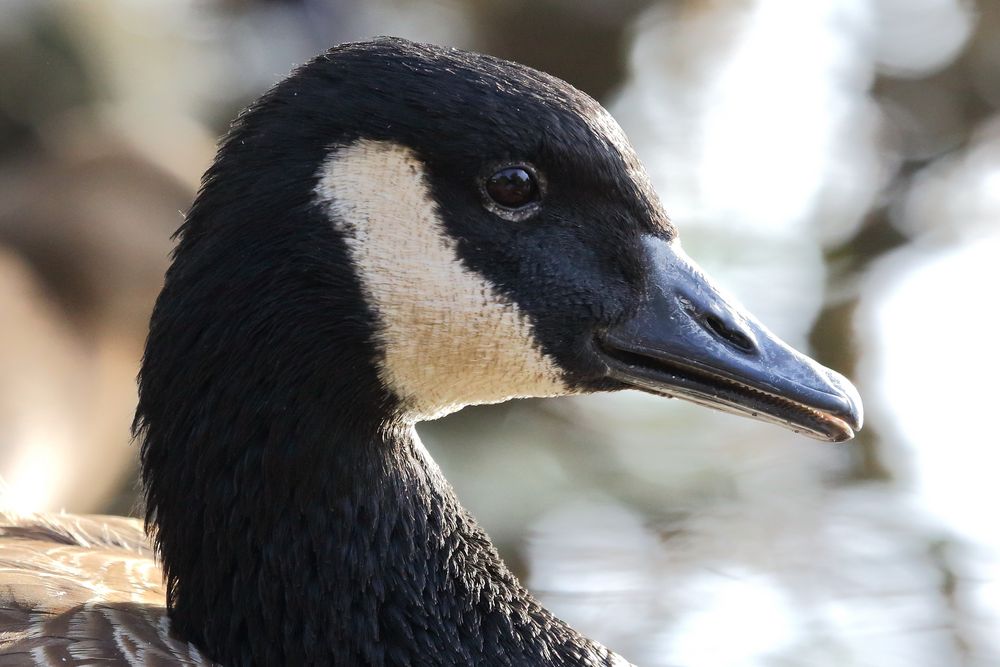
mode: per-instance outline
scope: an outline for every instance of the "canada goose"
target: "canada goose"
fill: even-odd
[[[166,595],[139,526],[120,518],[8,517],[0,558],[0,662],[154,664],[215,661],[228,665],[618,665],[626,661],[579,634],[541,607],[505,567],[486,535],[463,509],[415,433],[413,424],[473,404],[635,387],[782,424],[823,440],[846,441],[861,425],[861,402],[850,382],[785,345],[720,292],[683,252],[643,169],[618,125],[595,101],[552,76],[487,56],[384,38],[334,48],[296,71],[241,114],[222,144],[188,216],[153,314],[141,374],[134,433],[140,441],[147,524],[162,562]]]

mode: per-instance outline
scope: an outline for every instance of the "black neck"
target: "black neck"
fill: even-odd
[[[240,220],[240,233],[226,240],[223,227],[206,236],[196,206],[154,313],[141,376],[136,428],[141,440],[148,523],[154,529],[167,580],[169,613],[178,633],[224,665],[609,665],[608,654],[541,609],[504,566],[488,538],[461,507],[409,427],[393,421],[394,401],[378,381],[365,304],[350,273],[345,250],[328,225],[303,208],[295,212],[310,233],[282,234],[291,220],[269,215],[266,237],[255,244],[249,214]],[[250,236],[251,252],[237,250]]]
[[[250,498],[222,493],[204,495],[218,501],[228,497],[230,505],[199,508],[199,499],[187,498],[190,510],[179,517],[157,516],[159,527],[174,534],[180,521],[189,543],[161,545],[172,578],[171,617],[177,631],[224,665],[342,664],[347,665],[560,665],[605,664],[606,654],[539,607],[505,567],[488,538],[462,508],[410,428],[395,426],[366,433],[339,433],[340,441],[325,444],[337,452],[337,467],[317,473],[324,483],[302,482],[307,488],[268,489],[267,468],[251,464],[263,478],[254,481],[247,471],[232,483],[255,490]],[[177,547],[194,550],[195,559],[179,554]]]

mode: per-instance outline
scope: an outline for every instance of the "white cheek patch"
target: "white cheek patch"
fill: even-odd
[[[322,166],[316,196],[327,209],[335,227],[344,235],[364,294],[376,314],[381,380],[402,400],[408,417],[415,420],[439,417],[469,404],[500,402],[513,397],[559,395],[568,391],[553,360],[540,351],[527,317],[485,279],[459,262],[456,241],[446,233],[427,183],[423,164],[409,149],[393,143],[362,140],[335,150]]]

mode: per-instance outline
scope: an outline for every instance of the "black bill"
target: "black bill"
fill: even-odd
[[[841,442],[852,438],[863,422],[862,404],[857,391],[847,379],[788,346],[732,300],[723,295],[677,245],[658,238],[646,237],[644,241],[652,272],[652,285],[645,301],[634,316],[600,335],[597,343],[613,379],[652,393],[682,398],[711,407],[782,425],[822,440]]]

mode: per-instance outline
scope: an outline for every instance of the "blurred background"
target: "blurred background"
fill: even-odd
[[[0,4],[0,503],[18,509],[129,513],[136,505],[136,452],[127,434],[135,399],[134,379],[150,312],[178,225],[233,114],[295,66],[337,42],[390,34],[488,52],[547,70],[595,96],[617,117],[645,162],[690,254],[782,337],[856,380],[867,405],[866,429],[849,445],[823,445],[773,427],[692,406],[630,393],[472,408],[419,429],[453,485],[527,584],[554,613],[643,666],[1000,666],[1000,439],[996,434],[1000,265],[1000,3],[995,0],[235,0],[3,0]]]

